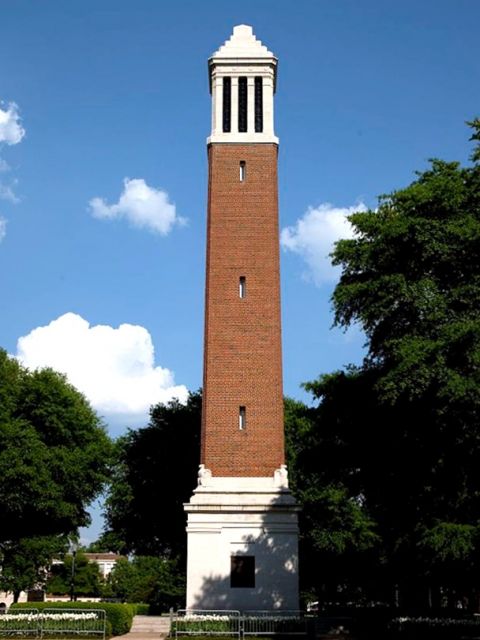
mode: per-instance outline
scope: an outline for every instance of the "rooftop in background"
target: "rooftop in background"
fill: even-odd
[[[85,553],[84,555],[91,561],[106,561],[115,562],[119,560],[122,556],[118,554],[111,552],[105,553]]]

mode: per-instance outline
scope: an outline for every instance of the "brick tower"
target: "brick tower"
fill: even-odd
[[[185,509],[188,515],[187,609],[298,609],[297,544],[297,506],[289,491],[284,449],[280,308],[277,162],[278,141],[273,126],[273,98],[275,90],[277,59],[253,34],[251,27],[242,25],[234,28],[233,35],[209,60],[210,84],[212,96],[212,134],[207,140],[209,168],[204,371],[201,459],[197,487]]]

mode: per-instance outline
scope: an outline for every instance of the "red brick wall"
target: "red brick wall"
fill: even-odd
[[[202,432],[202,461],[214,476],[272,476],[284,459],[282,375],[281,348],[277,175],[277,146],[273,144],[214,144],[209,146],[209,186],[204,369]],[[239,430],[239,406],[246,406],[246,429]],[[243,275],[246,279],[246,298],[239,298],[239,279]],[[240,161],[246,161],[246,180],[240,183],[239,172]]]

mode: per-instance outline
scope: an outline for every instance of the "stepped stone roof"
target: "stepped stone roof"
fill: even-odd
[[[254,35],[252,27],[248,25],[238,25],[233,28],[233,33],[230,37],[213,55],[210,60],[213,61],[217,58],[231,58],[235,59],[242,58],[275,58],[274,54],[259,40]]]

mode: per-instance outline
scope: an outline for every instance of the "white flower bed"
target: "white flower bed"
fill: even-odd
[[[5,614],[0,617],[0,623],[3,621],[26,621],[30,622],[43,620],[64,621],[77,621],[96,620],[99,616],[94,612],[87,613],[50,613],[46,614],[40,613],[13,614],[9,613]]]
[[[296,621],[300,622],[303,619],[299,616],[284,616],[280,615],[260,616],[251,616],[247,615],[249,616],[245,616],[245,619],[262,622],[262,621],[277,622],[289,622]]]
[[[212,614],[210,615],[206,615],[198,614],[200,615],[192,614],[187,614],[180,619],[186,621],[200,622],[205,621],[209,621],[228,622],[231,618],[231,616],[225,615],[216,615]]]

